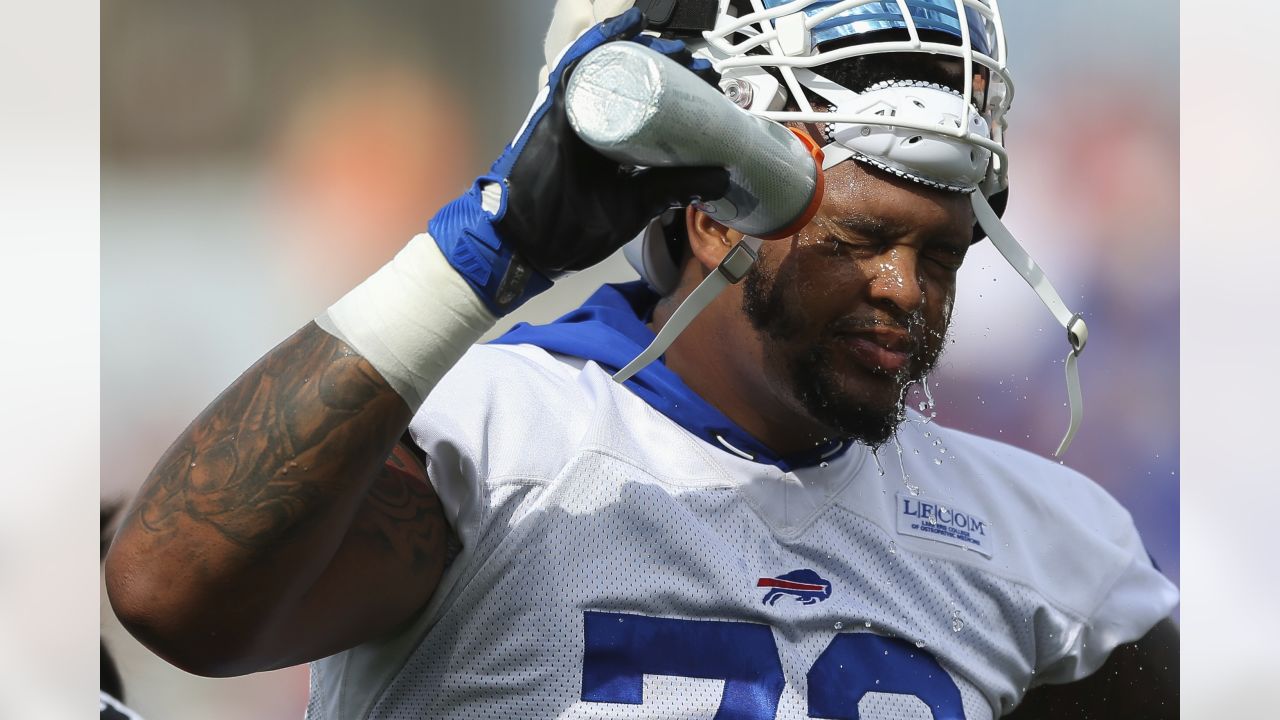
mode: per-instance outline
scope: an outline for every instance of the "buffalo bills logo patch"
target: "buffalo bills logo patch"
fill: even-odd
[[[831,594],[831,583],[810,569],[799,569],[774,577],[760,578],[757,582],[757,587],[770,588],[761,603],[772,606],[783,596],[788,596],[805,605],[811,605],[829,598]]]

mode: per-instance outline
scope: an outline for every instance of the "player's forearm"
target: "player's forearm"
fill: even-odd
[[[277,614],[305,593],[332,558],[376,473],[412,417],[409,407],[366,360],[336,338],[310,323],[260,360],[225,391],[185,430],[160,460],[134,501],[107,559],[108,590],[116,612],[140,639],[171,660],[195,643],[211,656],[233,655]]]

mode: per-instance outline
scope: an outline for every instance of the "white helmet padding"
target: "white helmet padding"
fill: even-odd
[[[951,191],[968,193],[978,189],[990,166],[991,151],[952,136],[922,131],[913,128],[927,126],[950,132],[958,130],[965,115],[969,117],[969,133],[985,137],[990,135],[987,123],[975,106],[966,114],[964,99],[959,93],[939,84],[910,80],[883,81],[860,93],[852,92],[811,71],[797,69],[796,76],[807,89],[831,103],[834,115],[851,114],[897,120],[907,124],[874,124],[831,121],[822,124],[826,142],[824,170],[852,157],[929,186]]]

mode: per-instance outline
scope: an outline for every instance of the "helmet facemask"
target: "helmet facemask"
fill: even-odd
[[[1007,70],[998,8],[987,0],[789,0],[723,0],[726,13],[750,9],[742,16],[722,15],[715,29],[704,33],[702,54],[714,62],[731,97],[750,99],[738,104],[758,115],[781,122],[812,123],[827,131],[822,139],[829,167],[851,157],[931,186],[968,193],[980,188],[988,196],[1006,188],[1008,160],[1003,147],[1004,113],[1012,97],[1012,83]],[[857,64],[901,66],[859,87],[856,78],[839,77],[831,70]],[[917,69],[953,57],[953,78],[958,67],[959,82],[940,82],[936,72]]]
[[[714,26],[699,33],[679,32],[696,55],[710,60],[722,77],[721,88],[740,107],[765,119],[814,127],[825,157],[824,170],[851,159],[931,187],[969,194],[977,220],[974,241],[986,236],[1031,287],[1065,330],[1071,349],[1065,361],[1071,416],[1067,433],[1054,455],[1064,452],[1081,424],[1083,410],[1076,362],[1088,336],[1081,316],[1071,312],[1031,256],[1019,245],[1000,220],[1008,186],[1009,159],[1004,148],[1005,116],[1014,94],[998,0],[720,0]],[[685,301],[651,347],[614,377],[623,381],[659,355],[728,282],[714,272]],[[649,271],[655,264],[637,261],[654,255],[652,244],[664,234],[658,220],[627,249],[627,257],[653,288],[665,294],[674,288],[677,275],[653,276]],[[739,244],[752,260],[762,241],[748,237]],[[940,67],[950,79],[935,75]],[[741,277],[745,271],[739,268],[731,276]]]

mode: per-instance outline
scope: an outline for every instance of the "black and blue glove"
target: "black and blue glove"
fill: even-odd
[[[686,204],[693,199],[722,197],[728,189],[728,174],[723,168],[687,168],[637,169],[622,166],[591,149],[573,131],[566,112],[565,89],[569,77],[584,55],[605,43],[622,40],[638,42],[671,57],[714,85],[719,78],[706,60],[693,58],[682,42],[640,35],[645,19],[640,10],[634,8],[589,29],[562,54],[519,134],[492,166],[464,195],[447,205],[429,222],[428,229],[448,260],[495,315],[502,316],[549,287],[562,273],[584,269],[600,262],[638,234],[649,221],[670,207]]]

